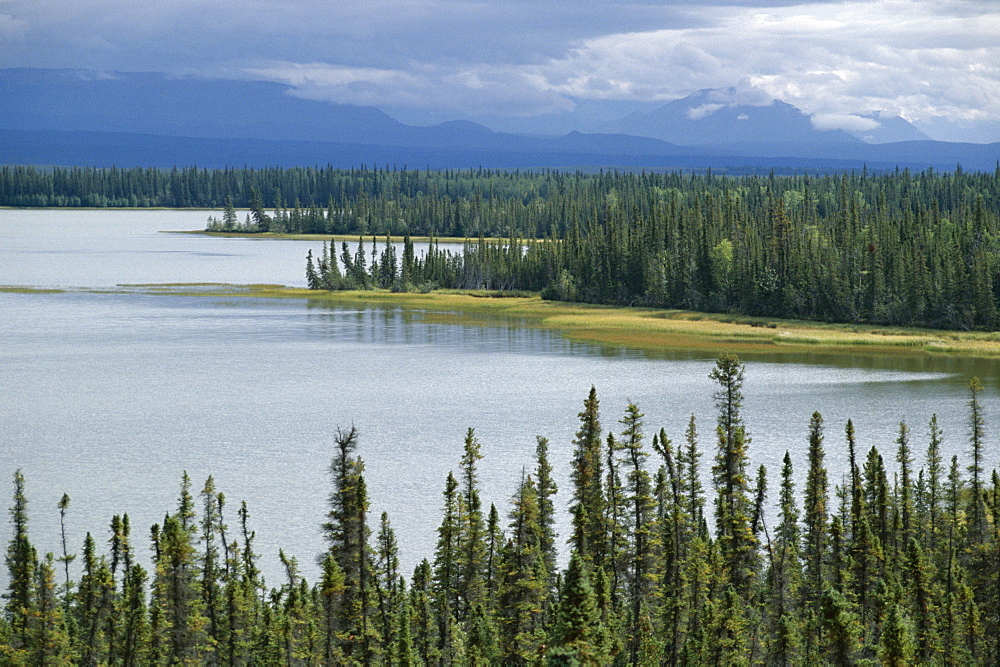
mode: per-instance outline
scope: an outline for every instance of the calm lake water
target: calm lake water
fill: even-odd
[[[196,493],[210,474],[229,500],[227,519],[235,527],[239,502],[246,499],[268,582],[281,582],[278,548],[296,556],[306,576],[314,579],[329,486],[328,469],[336,427],[358,426],[362,436],[359,452],[365,461],[373,528],[385,510],[397,531],[405,571],[433,553],[445,477],[458,466],[466,428],[475,427],[485,458],[479,467],[484,499],[504,513],[523,471],[532,469],[536,435],[547,436],[560,490],[556,503],[563,510],[569,499],[568,470],[578,413],[591,385],[599,390],[604,428],[615,428],[629,400],[645,412],[648,437],[661,427],[678,442],[691,414],[698,416],[706,471],[714,453],[713,358],[682,352],[654,355],[568,342],[558,335],[502,322],[493,327],[428,323],[419,311],[396,308],[338,308],[302,301],[72,291],[52,294],[0,293],[0,494],[9,506],[14,469],[26,474],[32,537],[40,551],[59,551],[57,502],[64,492],[72,497],[67,526],[72,550],[78,551],[87,530],[102,542],[112,514],[129,513],[135,543],[145,552],[149,526],[175,507],[182,471],[190,473]],[[911,444],[922,465],[928,418],[936,412],[946,437],[946,454],[967,458],[966,385],[971,374],[983,376],[990,468],[998,464],[997,364],[945,359],[884,359],[872,356],[791,354],[776,360],[747,359],[744,409],[753,465],[766,464],[772,490],[786,449],[803,477],[810,415],[818,409],[825,417],[827,461],[833,483],[839,483],[847,460],[842,431],[849,416],[855,422],[862,452],[877,444],[892,469],[899,420],[911,425]],[[304,256],[317,242],[225,239],[160,232],[203,227],[207,212],[145,211],[0,211],[0,285],[89,288],[141,283],[208,282],[304,284]],[[0,540],[9,541],[9,525],[3,525]],[[564,512],[559,532],[567,534]]]

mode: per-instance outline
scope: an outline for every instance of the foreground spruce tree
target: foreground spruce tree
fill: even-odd
[[[735,355],[721,356],[709,377],[720,385],[715,395],[718,411],[717,428],[718,450],[712,472],[717,495],[716,504],[716,521],[720,554],[725,568],[725,580],[732,585],[738,595],[746,595],[752,586],[757,569],[757,541],[751,529],[751,505],[746,468],[750,438],[746,433],[741,413],[744,368]]]

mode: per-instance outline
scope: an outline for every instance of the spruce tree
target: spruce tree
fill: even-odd
[[[539,520],[542,530],[541,545],[546,571],[546,576],[551,597],[557,593],[556,586],[557,571],[556,560],[557,559],[555,521],[555,509],[552,497],[557,494],[558,488],[552,476],[552,468],[548,459],[548,440],[541,436],[537,436],[536,449],[536,462],[535,477],[537,481],[539,514]]]
[[[986,540],[986,525],[985,508],[983,500],[983,465],[984,423],[979,395],[982,390],[982,385],[977,377],[973,377],[968,386],[970,396],[968,401],[969,411],[969,436],[972,461],[968,467],[970,492],[969,505],[969,540],[974,545],[979,545]]]
[[[797,664],[801,659],[803,634],[799,600],[802,574],[799,545],[800,541],[799,514],[795,499],[793,467],[790,454],[786,451],[783,461],[779,494],[779,522],[773,547],[770,551],[769,590],[769,612],[773,628],[770,655],[777,664],[786,665]]]
[[[40,665],[72,665],[73,657],[70,637],[67,631],[62,606],[58,598],[53,555],[49,552],[37,567],[37,601],[30,635],[30,663]]]
[[[592,385],[583,410],[579,415],[580,427],[574,440],[573,465],[571,472],[573,487],[573,503],[571,507],[574,532],[570,542],[577,545],[586,544],[587,552],[580,555],[589,559],[597,566],[606,566],[605,530],[603,523],[605,512],[605,501],[602,486],[602,436],[599,418],[599,403],[595,389]],[[576,512],[576,507],[582,508],[584,512]]]
[[[539,519],[537,486],[531,477],[527,476],[522,482],[513,502],[508,540],[502,552],[502,565],[503,577],[498,608],[501,642],[501,660],[506,664],[526,664],[536,657],[545,639],[542,616],[546,590],[544,555],[541,550],[542,528]]]
[[[344,578],[344,593],[342,597],[340,627],[345,639],[341,647],[345,655],[354,660],[370,660],[376,648],[374,644],[377,634],[373,621],[372,566],[368,541],[370,532],[367,525],[368,497],[363,473],[365,464],[355,454],[359,436],[353,425],[348,431],[337,429],[335,437],[335,451],[330,469],[334,487],[329,500],[330,508],[324,530],[330,553],[336,559]]]
[[[809,431],[809,463],[805,491],[804,514],[803,556],[805,564],[805,603],[811,617],[818,620],[821,614],[820,607],[824,581],[823,565],[826,558],[827,526],[827,504],[828,500],[827,475],[823,462],[824,458],[822,416],[816,411],[811,417]],[[808,636],[812,641],[820,640],[811,632]]]
[[[891,667],[905,667],[912,664],[915,656],[915,649],[911,624],[901,605],[897,602],[890,605],[886,619],[883,625],[879,649],[879,657],[883,665]]]
[[[752,509],[749,497],[749,483],[746,476],[747,448],[750,442],[741,415],[744,368],[735,355],[728,354],[720,357],[709,377],[717,382],[719,387],[714,396],[719,413],[717,423],[718,451],[713,469],[713,478],[717,493],[716,506],[716,527],[719,550],[724,564],[726,581],[732,585],[738,596],[745,596],[750,590],[757,568],[757,541],[750,527]]]
[[[929,441],[926,456],[926,469],[927,473],[926,488],[926,502],[928,517],[928,522],[925,547],[930,550],[932,554],[940,554],[942,546],[940,508],[944,484],[944,471],[940,450],[943,436],[938,426],[936,413],[930,419],[928,430]],[[935,561],[940,565],[941,559],[935,556]]]
[[[603,633],[600,614],[595,593],[590,582],[589,565],[577,552],[571,554],[569,566],[563,580],[554,625],[549,637],[548,664],[553,665],[598,665],[607,663],[607,656],[601,643]]]
[[[469,428],[465,438],[463,456],[461,460],[461,474],[462,482],[461,501],[458,506],[460,526],[456,548],[457,579],[456,583],[457,589],[456,605],[453,611],[458,619],[464,621],[473,605],[484,601],[484,586],[483,575],[486,563],[486,532],[479,493],[476,466],[478,461],[482,459],[481,446],[475,435],[474,429]]]
[[[455,657],[450,654],[459,605],[460,577],[461,515],[459,485],[453,474],[449,472],[444,493],[444,515],[438,531],[438,538],[434,561],[433,576],[433,594],[438,625],[438,647],[444,661],[449,662]]]
[[[12,527],[12,536],[7,548],[6,559],[8,579],[4,616],[9,628],[9,654],[16,659],[18,655],[24,656],[29,649],[31,633],[30,622],[35,591],[37,560],[36,552],[28,537],[27,498],[25,492],[25,478],[18,469],[14,474],[14,485],[13,504],[9,511]]]

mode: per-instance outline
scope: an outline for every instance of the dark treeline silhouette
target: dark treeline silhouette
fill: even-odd
[[[333,439],[329,509],[322,526],[328,547],[319,557],[320,580],[309,583],[300,575],[295,558],[281,551],[286,579],[264,586],[244,503],[232,528],[227,504],[210,477],[196,496],[185,473],[176,508],[148,532],[152,558],[148,568],[140,562],[127,515],[113,517],[108,531],[86,537],[81,552],[39,555],[30,541],[24,477],[16,472],[6,564],[10,575],[0,629],[0,653],[5,664],[574,665],[998,664],[1000,649],[1000,483],[995,470],[987,480],[980,383],[969,383],[968,425],[966,461],[942,457],[943,434],[932,416],[921,444],[904,422],[892,453],[861,452],[850,420],[838,440],[847,451],[850,465],[840,484],[831,483],[824,464],[827,435],[819,412],[809,420],[805,475],[796,474],[788,453],[778,474],[748,468],[751,439],[741,415],[744,368],[734,356],[721,356],[713,370],[717,416],[709,446],[703,445],[694,416],[676,444],[663,430],[649,429],[639,408],[630,404],[612,427],[606,426],[593,388],[584,403],[573,445],[570,489],[556,490],[546,439],[539,436],[534,467],[519,483],[505,512],[481,502],[477,470],[482,454],[475,433],[469,428],[456,469],[444,482],[436,549],[405,578],[389,518],[371,518],[357,430],[337,431]],[[556,503],[566,503],[573,515],[570,535],[554,534]],[[560,544],[570,552],[566,569],[557,567]],[[64,521],[72,508],[66,495],[57,507]],[[79,580],[71,580],[69,564],[79,562]]]

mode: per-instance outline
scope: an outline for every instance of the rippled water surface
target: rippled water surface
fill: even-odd
[[[149,525],[174,509],[181,474],[188,470],[197,492],[210,474],[229,500],[228,521],[235,525],[239,500],[247,500],[268,579],[278,581],[277,548],[296,555],[310,578],[323,545],[319,531],[330,487],[327,471],[336,427],[359,427],[374,524],[386,510],[399,536],[405,568],[432,556],[445,477],[459,462],[465,430],[474,426],[485,456],[479,467],[484,499],[504,512],[523,470],[532,469],[536,435],[547,436],[560,487],[557,506],[568,503],[568,465],[579,411],[591,385],[597,386],[605,428],[615,428],[629,400],[645,411],[648,436],[663,426],[671,439],[680,440],[690,414],[699,418],[705,469],[712,464],[714,417],[710,358],[683,352],[650,355],[568,342],[556,334],[499,322],[495,327],[428,323],[419,311],[390,308],[345,309],[298,301],[70,291],[50,294],[0,293],[0,494],[10,499],[12,472],[20,467],[27,478],[32,537],[41,552],[59,550],[57,501],[65,491],[73,498],[68,519],[69,541],[78,548],[87,530],[103,541],[112,514],[129,513],[136,542],[145,550]],[[983,377],[991,468],[997,465],[996,437],[1000,434],[995,365],[944,359],[889,359],[859,355],[815,356],[796,354],[771,361],[748,359],[744,409],[753,465],[766,464],[773,489],[786,448],[803,474],[810,413],[819,409],[827,423],[826,449],[832,482],[839,482],[845,463],[843,424],[853,417],[863,451],[877,444],[892,464],[899,420],[912,426],[911,444],[922,462],[928,418],[936,412],[944,429],[948,456],[967,452],[965,383],[973,372]],[[0,216],[0,285],[106,287],[127,283],[208,282],[303,284],[304,253],[319,243],[231,239],[159,233],[203,226],[207,213],[162,211],[1,211]],[[10,539],[6,523],[0,539]]]

